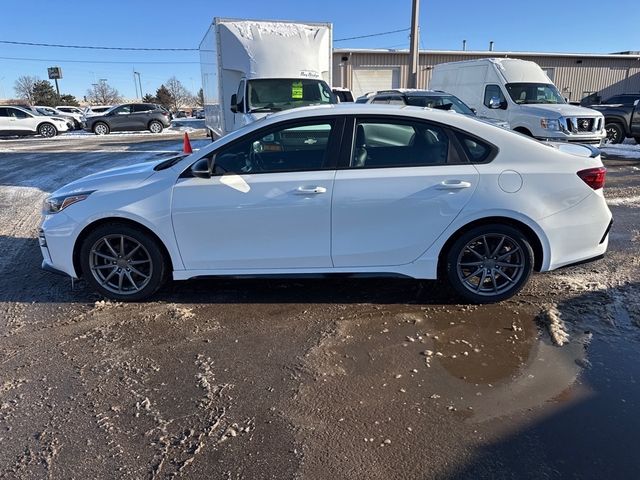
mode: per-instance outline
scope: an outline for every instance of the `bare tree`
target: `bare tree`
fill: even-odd
[[[90,102],[94,104],[105,105],[117,104],[121,102],[121,96],[117,90],[109,85],[105,80],[102,80],[91,86],[93,87],[87,90],[87,97]]]
[[[179,110],[180,107],[185,106],[191,103],[192,95],[182,84],[174,75],[164,85],[170,94],[172,99],[172,109],[175,111]]]
[[[33,76],[21,76],[15,81],[14,88],[17,96],[21,99],[25,100],[28,104],[32,105],[34,104],[35,88],[36,84],[41,80],[37,77]]]

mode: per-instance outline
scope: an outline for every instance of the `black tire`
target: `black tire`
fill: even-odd
[[[38,134],[42,136],[42,137],[49,138],[55,137],[58,133],[58,131],[54,125],[50,123],[46,122],[41,124],[38,127]]]
[[[158,241],[149,234],[135,227],[120,223],[110,223],[99,226],[89,233],[80,247],[80,261],[84,279],[96,291],[107,298],[119,301],[137,301],[145,299],[154,294],[165,282],[167,274],[167,262]],[[132,254],[128,259],[127,252]],[[107,260],[107,256],[114,258]]]
[[[624,133],[623,128],[620,124],[613,122],[605,124],[606,138],[607,142],[613,144],[618,144],[623,142],[625,137]]]
[[[149,130],[153,133],[159,134],[163,131],[164,127],[162,123],[156,120],[154,120],[149,123]]]
[[[103,122],[96,122],[93,126],[92,128],[93,132],[97,135],[105,135],[110,133],[110,129],[109,125]]]
[[[458,295],[473,303],[492,303],[501,301],[516,295],[527,282],[532,272],[534,255],[530,244],[525,235],[519,230],[510,226],[498,224],[489,224],[473,228],[462,234],[451,246],[446,255],[446,274],[448,282]]]
[[[634,140],[636,141],[636,144],[640,145],[640,136],[636,136],[635,138],[634,136]]]

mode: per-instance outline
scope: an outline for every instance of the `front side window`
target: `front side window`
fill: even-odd
[[[257,134],[253,134],[227,147],[215,152],[214,173],[219,174],[231,173],[244,174],[319,170],[323,169],[328,161],[329,143],[335,120],[323,120],[315,122],[307,122],[278,128]]]
[[[130,105],[124,105],[115,109],[111,112],[115,115],[126,115],[130,114],[132,110],[132,106]]]
[[[356,122],[355,133],[355,139],[352,153],[351,168],[377,168],[419,166],[440,165],[450,163],[460,163],[460,158],[452,145],[446,132],[441,127],[424,122],[418,122],[398,120],[380,121],[375,120],[369,121],[364,120]]]
[[[389,101],[388,103],[392,105],[405,105],[405,103],[402,97],[400,96],[391,96],[389,97]]]
[[[376,97],[374,98],[371,103],[376,104],[388,104],[389,102],[389,97],[385,95],[386,96],[382,96]]]
[[[21,110],[12,108],[7,108],[8,114],[8,116],[20,119],[28,118],[30,116],[26,113]]]
[[[565,100],[553,84],[535,83],[511,83],[506,85],[506,89],[513,101],[517,104],[566,104]]]
[[[501,103],[506,102],[506,99],[502,91],[498,85],[487,85],[485,88],[484,102],[483,102],[486,107],[490,108],[490,100],[493,98],[498,98]]]
[[[304,106],[336,103],[333,94],[325,82],[320,80],[296,79],[262,79],[248,81],[247,96],[248,108],[250,112],[268,112],[279,111]]]

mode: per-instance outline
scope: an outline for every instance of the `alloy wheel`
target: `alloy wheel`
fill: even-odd
[[[150,254],[142,244],[130,236],[118,234],[104,236],[96,241],[90,250],[89,261],[91,272],[95,280],[105,289],[113,293],[121,295],[130,295],[141,291],[150,281],[153,271],[153,264]]]
[[[458,277],[462,285],[472,293],[483,296],[496,296],[508,291],[517,285],[525,271],[525,256],[523,250],[514,239],[507,235],[501,234],[484,234],[473,239],[466,244],[458,256],[456,269]]]
[[[45,124],[40,127],[40,134],[44,137],[51,137],[55,136],[56,132],[55,127],[52,127],[54,126],[47,124]]]

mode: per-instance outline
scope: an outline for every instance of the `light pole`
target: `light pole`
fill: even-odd
[[[141,101],[144,96],[142,88],[141,79],[141,74],[138,72],[134,71],[134,80],[137,74],[139,87],[140,93],[140,95]]]
[[[4,96],[4,88],[2,82],[7,77],[3,76],[1,77],[0,78],[0,99],[5,99]]]
[[[412,5],[411,35],[410,50],[410,65],[408,87],[411,88],[418,88],[418,76],[419,54],[419,0],[413,0]]]

